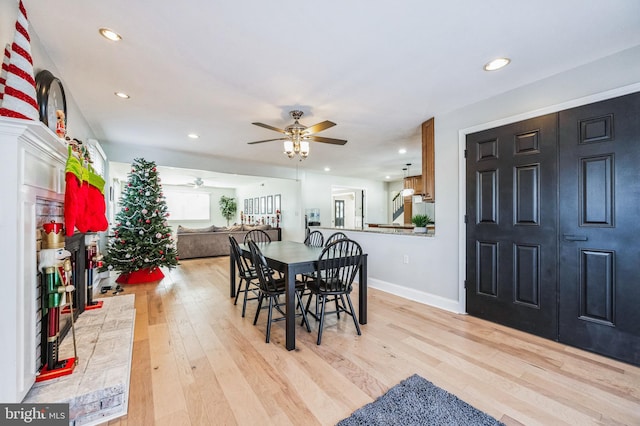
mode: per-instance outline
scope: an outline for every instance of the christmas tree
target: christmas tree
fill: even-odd
[[[168,213],[155,163],[139,158],[134,161],[120,200],[121,210],[116,216],[116,223],[114,229],[114,236],[109,243],[104,259],[104,265],[100,270],[115,270],[123,273],[117,281],[130,283],[155,281],[163,277],[159,267],[164,266],[172,268],[178,264],[175,247],[170,228],[167,223]],[[138,273],[133,281],[128,279]]]

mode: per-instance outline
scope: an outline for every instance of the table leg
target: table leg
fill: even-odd
[[[236,264],[234,256],[232,252],[234,248],[231,248],[230,259],[230,267],[229,271],[230,285],[230,298],[234,298],[236,294]]]
[[[295,317],[295,303],[296,299],[295,294],[295,280],[296,274],[291,272],[288,266],[285,271],[286,289],[286,350],[295,350],[295,326],[296,322]]]
[[[364,255],[359,269],[359,291],[358,295],[359,305],[359,324],[367,324],[367,259],[367,255]]]

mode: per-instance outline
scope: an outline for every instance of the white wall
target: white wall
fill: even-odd
[[[302,176],[302,203],[305,208],[319,208],[322,226],[332,226],[331,221],[333,208],[332,199],[332,187],[336,186],[361,189],[365,191],[365,204],[364,223],[386,223],[389,214],[388,191],[387,184],[384,182],[365,179],[342,177],[310,172],[305,172]]]
[[[300,182],[292,179],[265,178],[261,184],[238,187],[236,193],[239,205],[238,217],[237,221],[239,222],[239,213],[244,207],[244,199],[280,194],[281,196],[281,219],[280,224],[283,240],[303,241],[304,237],[304,222],[300,212],[302,208],[300,201]]]
[[[428,288],[437,296],[459,301],[460,310],[464,311],[464,297],[462,285],[464,278],[464,236],[462,232],[464,203],[459,198],[464,199],[464,180],[461,175],[464,164],[463,152],[459,144],[460,131],[471,128],[476,132],[481,127],[487,128],[598,100],[596,94],[640,83],[640,46],[609,57],[497,96],[470,106],[435,117],[436,199],[435,207],[436,227],[436,236],[432,244],[424,245],[422,253],[424,260],[432,266],[432,274],[438,276],[437,288]],[[629,88],[634,91],[640,90],[640,86]]]
[[[49,70],[58,78],[62,81],[65,92],[67,107],[68,135],[73,138],[86,142],[90,139],[95,139],[95,136],[85,119],[80,108],[76,103],[73,96],[65,82],[65,78],[61,75],[56,66],[51,60],[42,45],[35,29],[31,25],[28,30],[31,40],[30,46],[34,69],[34,77],[42,70]],[[0,54],[3,54],[6,43],[12,44],[14,38],[15,28],[15,24],[18,12],[18,0],[0,0]],[[29,13],[29,9],[27,9],[27,16]]]

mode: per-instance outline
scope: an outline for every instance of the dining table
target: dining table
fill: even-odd
[[[295,284],[297,275],[312,272],[316,270],[318,259],[324,247],[310,246],[300,242],[286,241],[273,241],[257,244],[270,267],[275,270],[281,272],[284,276],[286,284],[285,302],[286,306],[285,329],[285,345],[287,350],[295,350],[295,327],[296,323],[295,316]],[[367,255],[363,252],[358,272],[358,283],[359,287],[358,294],[358,319],[360,324],[367,324]],[[231,252],[230,259],[230,297],[234,298],[236,293],[236,260]],[[239,244],[243,256],[251,258],[251,254],[248,244]]]

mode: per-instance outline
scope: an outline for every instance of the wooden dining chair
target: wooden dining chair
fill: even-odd
[[[306,282],[307,289],[311,292],[311,296],[307,300],[305,310],[319,322],[317,345],[321,344],[325,315],[335,313],[340,318],[340,311],[352,316],[358,335],[362,335],[350,296],[353,286],[353,282],[361,264],[362,258],[362,249],[358,243],[349,239],[340,239],[331,243],[324,248],[318,259],[315,279]],[[308,312],[313,295],[316,299],[316,308],[315,313]],[[335,301],[335,311],[327,311],[326,306],[329,301]]]
[[[335,232],[329,236],[325,242],[325,247],[328,246],[335,241],[339,240],[340,239],[347,239],[348,237],[342,232]]]
[[[324,243],[324,238],[323,234],[319,231],[315,230],[310,233],[304,240],[304,244],[311,246],[318,247],[323,247]]]
[[[244,256],[239,246],[237,241],[233,235],[229,235],[230,249],[231,247],[230,253],[233,257],[237,266],[239,278],[240,278],[235,298],[234,305],[236,305],[240,294],[244,294],[243,298],[242,317],[245,317],[247,301],[252,300],[257,300],[259,293],[258,277],[252,262],[251,259]],[[235,271],[231,271],[231,273],[235,273]],[[248,297],[250,293],[252,297]]]
[[[271,242],[271,238],[268,233],[263,230],[258,229],[254,229],[245,234],[244,240],[244,244],[247,244],[248,240],[250,239],[254,241],[254,242],[261,243]]]
[[[253,240],[249,240],[248,243],[256,272],[258,277],[259,285],[258,305],[253,324],[256,325],[261,311],[264,299],[268,298],[268,315],[266,333],[266,343],[270,342],[271,323],[281,321],[286,319],[286,309],[284,300],[280,300],[280,296],[284,296],[286,292],[286,282],[284,278],[276,278],[276,276],[268,265],[264,256],[258,246]],[[301,299],[301,293],[304,289],[304,283],[296,280],[296,287],[295,292],[296,304],[302,312],[295,317],[302,317],[302,322],[306,327],[307,331],[311,332],[304,305]],[[282,316],[274,318],[273,313],[274,307]]]

